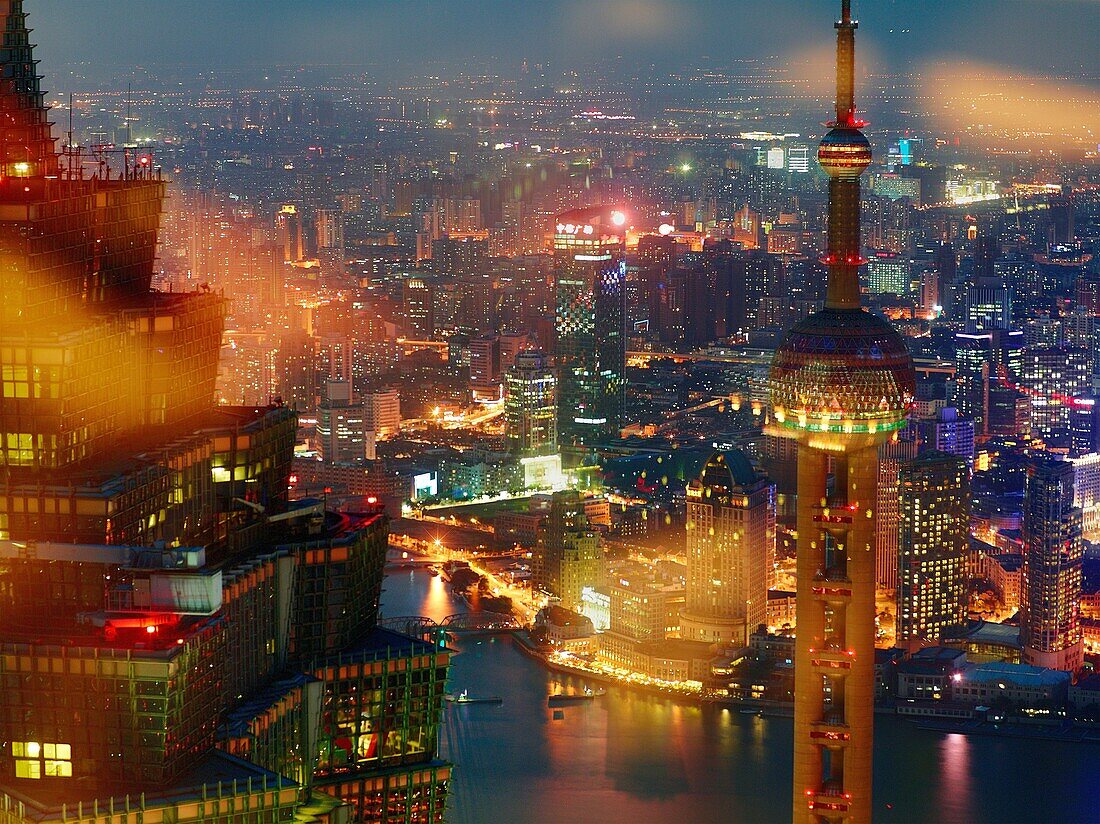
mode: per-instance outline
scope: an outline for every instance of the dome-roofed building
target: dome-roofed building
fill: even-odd
[[[712,453],[697,478],[687,486],[687,578],[685,610],[681,615],[681,634],[684,639],[737,647],[748,645],[748,635],[766,621],[769,568],[774,562],[775,540],[775,486],[756,470],[748,456],[739,450]]]

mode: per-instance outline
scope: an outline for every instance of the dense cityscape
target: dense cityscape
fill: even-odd
[[[145,65],[39,64],[31,34],[38,2],[0,2],[0,824],[132,822],[719,822],[1095,821],[1091,782],[1100,761],[1100,67],[1044,75],[978,63],[903,68],[866,52],[852,0],[806,5],[814,21],[800,56],[698,55],[669,69],[664,58],[438,60],[414,50],[385,66],[347,61]],[[617,3],[645,27],[671,25],[663,3]],[[1100,12],[1080,2],[1081,26],[1100,27]]]

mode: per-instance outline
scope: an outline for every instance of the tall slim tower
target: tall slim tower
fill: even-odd
[[[796,324],[776,354],[771,370],[772,434],[798,440],[797,516],[797,588],[798,618],[795,679],[794,822],[824,821],[871,822],[875,609],[875,508],[878,480],[878,447],[904,427],[916,386],[911,359],[899,334],[885,321],[861,308],[858,272],[861,259],[859,208],[861,175],[873,156],[856,114],[854,99],[854,32],[850,0],[842,0],[842,18],[837,24],[837,99],[835,124],[819,145],[819,162],[830,178],[829,249],[824,261],[829,267],[826,307]]]
[[[605,437],[617,437],[623,422],[625,395],[625,346],[624,329],[626,305],[624,249],[628,220],[626,213],[610,206],[571,210],[558,216],[554,241],[556,300],[556,355],[558,371],[558,436],[562,445],[574,445]]]

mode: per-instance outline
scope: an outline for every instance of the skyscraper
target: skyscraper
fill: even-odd
[[[287,492],[297,421],[293,411],[277,406],[214,406],[214,392],[225,302],[210,290],[166,294],[150,290],[164,184],[152,164],[124,165],[120,177],[86,177],[74,153],[59,170],[20,0],[0,2],[0,107],[6,114],[0,141],[0,244],[5,249],[0,289],[0,705],[0,816],[13,824],[117,816],[148,821],[235,820],[245,824],[293,821],[299,811],[369,822],[387,815],[424,824],[442,822],[450,765],[434,756],[449,653],[429,643],[382,630],[376,620],[389,533],[383,512],[327,514],[320,503],[291,504]]]
[[[944,629],[963,623],[966,617],[967,555],[969,548],[970,488],[970,464],[965,458],[929,449],[902,468],[900,482],[900,526],[897,579],[897,645],[903,647],[910,643],[936,643]]]
[[[505,375],[505,435],[510,453],[525,456],[536,456],[552,454],[557,448],[557,415],[556,396],[557,382],[553,371],[548,367],[545,355],[537,351],[527,351],[517,354],[515,364]]]
[[[896,589],[897,582],[900,512],[899,503],[899,487],[901,467],[916,457],[919,444],[911,431],[903,431],[897,440],[891,440],[879,446],[878,484],[876,493],[875,522],[876,584],[888,589]]]
[[[1024,508],[1023,531],[1026,588],[1021,619],[1021,639],[1025,664],[1075,672],[1083,662],[1080,608],[1083,551],[1081,511],[1074,504],[1074,464],[1041,454],[1029,466]]]
[[[975,453],[975,436],[973,420],[959,415],[955,407],[945,407],[937,410],[935,417],[921,420],[917,424],[921,442],[928,448],[963,457],[972,463]]]
[[[1067,449],[1071,447],[1070,422],[1074,399],[1089,394],[1092,387],[1092,374],[1089,353],[1085,350],[1063,346],[1027,348],[1023,355],[1018,380],[1031,399],[1031,431],[1033,436],[1041,438],[1048,448]]]
[[[617,435],[622,425],[625,396],[625,370],[626,264],[623,256],[628,218],[623,211],[608,206],[570,211],[558,216],[554,241],[556,293],[556,354],[559,383],[559,438],[565,444],[580,444],[595,438]]]
[[[904,427],[916,387],[911,359],[900,336],[886,321],[860,308],[860,177],[872,160],[871,146],[861,131],[854,104],[854,37],[857,24],[851,17],[851,0],[842,0],[842,18],[837,24],[837,119],[819,148],[819,162],[830,178],[828,284],[825,308],[796,324],[774,357],[771,374],[772,433],[798,440],[797,551],[798,626],[796,644],[793,804],[795,822],[819,822],[823,816],[870,822],[874,683],[875,587],[874,516],[878,478],[878,447]]]
[[[775,556],[775,485],[756,472],[746,454],[735,452],[713,454],[698,477],[687,488],[687,577],[685,609],[681,617],[681,634],[684,639],[739,647],[748,645],[750,634],[767,621],[768,565]]]
[[[554,493],[551,500],[550,511],[544,525],[539,532],[535,571],[536,584],[552,596],[558,598],[562,606],[568,609],[579,610],[582,604],[581,593],[584,587],[598,584],[603,574],[603,543],[601,535],[588,524],[583,500],[577,491],[569,490]]]
[[[961,414],[974,420],[977,437],[981,438],[992,433],[993,413],[991,406],[991,395],[998,390],[1012,387],[1020,372],[1023,360],[1024,334],[1016,330],[988,330],[971,333],[958,333],[955,338],[955,405]],[[1009,398],[1007,402],[1014,405],[1014,398]],[[1002,392],[997,397],[1003,402]]]

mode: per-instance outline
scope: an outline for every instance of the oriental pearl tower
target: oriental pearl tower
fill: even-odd
[[[818,159],[830,179],[827,267],[829,271],[825,308],[797,323],[775,355],[770,376],[772,414],[769,433],[797,440],[797,631],[795,660],[794,823],[844,822],[862,824],[872,819],[871,803],[875,633],[875,506],[878,478],[878,448],[904,428],[916,386],[912,363],[903,341],[889,323],[861,307],[858,271],[862,261],[860,238],[860,176],[872,161],[872,151],[856,113],[854,99],[854,50],[857,22],[851,18],[851,0],[842,0],[842,17],[837,23],[837,96],[835,121],[820,145]]]

